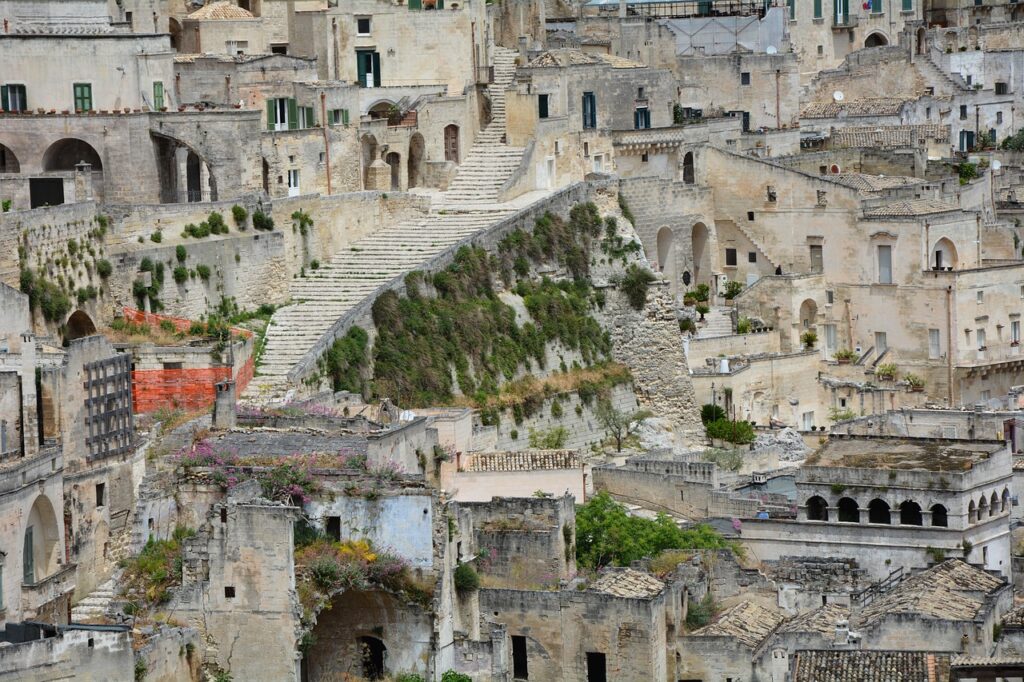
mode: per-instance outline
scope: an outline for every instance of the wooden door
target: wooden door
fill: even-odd
[[[445,160],[459,164],[459,151],[458,126],[452,124],[444,128],[444,140]]]

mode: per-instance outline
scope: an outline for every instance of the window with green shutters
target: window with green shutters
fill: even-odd
[[[907,12],[913,11],[913,0],[902,0],[902,11]]]
[[[882,0],[871,0],[871,12],[875,14],[882,13],[883,9],[882,8]]]
[[[153,108],[159,111],[164,107],[164,89],[162,81],[153,81]]]
[[[0,108],[5,111],[27,111],[27,98],[26,87],[22,85],[9,84],[9,85],[0,86]]]
[[[74,106],[76,111],[91,111],[93,105],[91,84],[81,83],[76,83],[73,85],[74,99]]]
[[[589,129],[596,128],[596,98],[593,92],[584,92],[582,101],[583,117],[583,129]]]
[[[349,125],[349,111],[346,109],[334,109],[329,112],[330,125]]]
[[[791,21],[796,19],[795,10],[795,0],[787,0],[787,4],[789,12],[789,18]]]

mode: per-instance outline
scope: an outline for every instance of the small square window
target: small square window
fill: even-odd
[[[369,35],[371,32],[371,19],[368,17],[361,18],[357,18],[357,35]]]
[[[826,293],[826,303],[832,305],[830,304],[834,304],[834,291],[832,290],[827,290]]]
[[[726,248],[725,252],[726,256],[726,266],[737,266],[737,250],[734,248]]]
[[[105,483],[99,483],[95,485],[96,506],[97,508],[105,506]]]
[[[976,292],[976,300],[978,304],[980,304],[984,303],[984,291],[980,290]]]
[[[225,598],[231,599],[235,598],[235,586],[225,586],[224,590]]]
[[[754,212],[752,211],[748,211],[747,214],[747,220],[750,221],[754,221]]]
[[[749,72],[741,72],[741,85],[745,86],[750,85],[751,80]]]
[[[649,159],[649,157],[648,153],[643,153],[641,156],[641,160],[643,163],[647,163]]]
[[[817,48],[817,55],[819,56],[823,56],[823,45],[818,45]]]
[[[748,262],[751,263],[756,263],[757,261],[757,256],[756,252],[748,252]]]
[[[1003,122],[1003,112],[997,110],[996,115],[996,124],[1002,124]]]
[[[1004,95],[1008,94],[1008,84],[1004,82],[995,82],[995,95]]]

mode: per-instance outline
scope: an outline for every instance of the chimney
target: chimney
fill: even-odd
[[[215,383],[215,400],[212,421],[212,428],[220,431],[236,427],[236,394],[235,383],[232,379]]]
[[[835,631],[835,646],[846,646],[849,644],[850,636],[848,621],[844,619],[837,620]]]

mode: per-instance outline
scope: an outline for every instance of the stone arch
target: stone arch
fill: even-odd
[[[422,135],[418,132],[413,134],[410,140],[407,164],[408,164],[408,187],[410,188],[422,186],[424,183],[423,170],[425,151],[425,143]]]
[[[1010,502],[1011,504],[1010,494],[1007,488],[1004,488],[1001,495],[1001,504],[1000,511],[1004,513],[1010,511]]]
[[[876,498],[868,504],[868,522],[876,524],[891,524],[891,512],[890,505],[883,500]]]
[[[695,184],[695,177],[694,156],[693,152],[688,152],[684,155],[683,162],[683,179],[685,184]]]
[[[968,523],[971,524],[976,523],[978,518],[977,513],[977,509],[974,501],[970,500],[968,508]]]
[[[868,35],[865,40],[865,48],[885,46],[889,44],[889,41],[885,34],[879,31],[875,31]]]
[[[802,330],[807,330],[815,328],[818,308],[816,302],[812,299],[807,299],[801,302],[799,319]]]
[[[0,144],[0,173],[20,173],[20,164],[14,152],[6,145]]]
[[[931,250],[930,257],[930,267],[937,270],[946,268],[957,269],[958,263],[957,250],[954,244],[950,239],[943,237],[937,241]]]
[[[363,678],[369,680],[378,680],[384,677],[386,669],[387,648],[382,639],[374,636],[365,635],[358,637],[362,674]]]
[[[390,167],[390,190],[397,191],[401,189],[401,158],[399,153],[394,151],[386,153],[385,161]]]
[[[95,334],[97,330],[93,321],[89,315],[81,310],[76,310],[69,317],[65,325],[66,331],[64,335],[65,344],[76,339]]]
[[[993,492],[990,499],[989,514],[990,516],[994,516],[999,513],[999,509],[1000,505],[999,498],[996,492]]]
[[[378,153],[378,144],[375,136],[368,134],[362,137],[361,142],[361,146],[363,166],[363,175],[364,189],[369,188],[370,166],[377,159]]]
[[[445,160],[458,164],[460,155],[459,142],[459,126],[454,124],[449,124],[444,128],[443,135],[443,141],[445,153]]]
[[[657,260],[660,269],[670,283],[673,291],[675,291],[677,281],[675,264],[674,245],[674,235],[670,227],[664,226],[658,230],[656,239],[657,249]]]
[[[925,27],[921,25],[918,29],[916,33],[917,53],[920,55],[927,55],[927,33]]]
[[[56,515],[52,504],[47,496],[40,494],[33,502],[23,534],[22,554],[23,564],[23,582],[28,583],[35,583],[57,571],[59,555],[59,528]]]
[[[396,104],[388,100],[379,100],[370,106],[367,110],[367,114],[374,120],[385,119],[390,119],[395,111]]]
[[[181,43],[181,37],[182,29],[180,23],[173,17],[168,20],[168,32],[170,35],[170,43],[172,48],[176,51],[180,51]]]
[[[813,496],[807,500],[806,506],[807,508],[807,519],[814,521],[828,521],[828,508],[826,500],[820,496]]]
[[[844,497],[839,500],[837,505],[838,509],[838,522],[856,523],[860,523],[859,508],[858,504],[853,498]]]
[[[936,504],[931,507],[932,520],[931,525],[941,527],[948,527],[948,512],[946,507],[941,504]]]
[[[204,157],[194,147],[183,141],[169,135],[155,133],[151,133],[155,147],[158,175],[160,182],[162,203],[176,203],[195,202],[216,200],[216,182],[212,167]],[[266,171],[269,177],[269,168],[260,168]]]
[[[93,171],[101,171],[103,167],[99,153],[89,143],[77,138],[63,138],[51,144],[43,154],[42,166],[44,172],[74,171],[77,163],[84,162],[91,164]]]
[[[919,526],[923,525],[922,511],[919,504],[911,500],[907,500],[899,505],[900,517],[900,525],[914,525]]]
[[[979,501],[977,509],[978,509],[977,518],[979,522],[984,519],[990,517],[988,502],[986,497],[983,494],[980,501]]]
[[[702,221],[694,224],[691,230],[691,237],[693,260],[693,278],[694,284],[709,283],[713,268],[711,236],[708,228]]]

